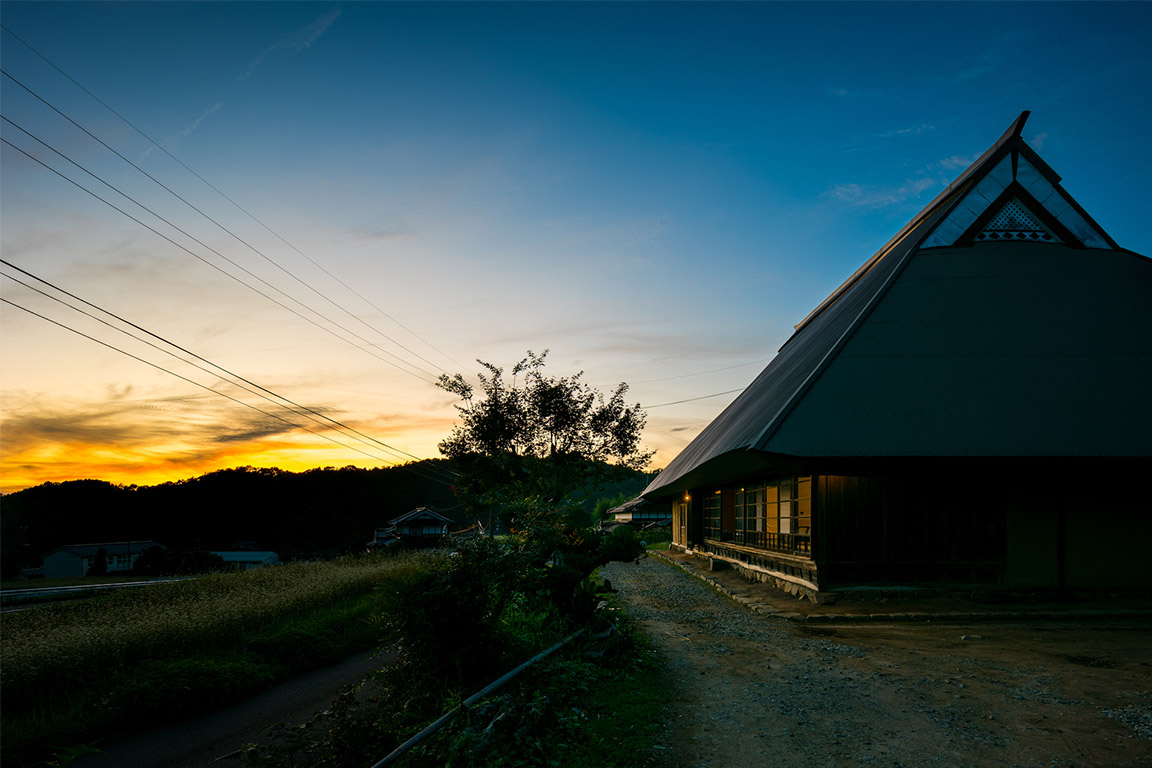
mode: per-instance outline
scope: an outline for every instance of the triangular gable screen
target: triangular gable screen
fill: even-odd
[[[966,192],[949,214],[923,241],[921,248],[950,247],[961,244],[967,239],[977,242],[1001,240],[1047,242],[1106,249],[1113,247],[1105,235],[1084,217],[1063,191],[1059,189],[1022,154],[1006,154],[988,173]],[[1009,231],[1022,232],[1026,230],[995,229],[994,223],[1005,209],[1017,216],[1017,224],[1029,219],[1036,237],[1006,236]],[[971,231],[975,223],[988,216],[988,221],[975,232]],[[1009,219],[1000,219],[999,224],[1002,228]],[[1039,233],[1046,233],[1051,239],[1040,237]],[[1019,190],[1019,194],[1011,195],[1012,189]],[[997,211],[990,215],[993,205]]]
[[[1054,233],[1043,225],[1038,217],[1017,199],[1013,198],[1003,205],[1000,209],[974,237],[974,241],[1024,241],[1058,243],[1062,241]]]

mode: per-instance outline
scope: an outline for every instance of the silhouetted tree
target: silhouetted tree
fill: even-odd
[[[458,484],[466,503],[481,515],[496,509],[510,526],[516,509],[527,499],[556,504],[580,487],[588,487],[603,481],[613,467],[637,471],[648,463],[653,452],[642,450],[639,439],[646,419],[639,405],[626,405],[627,384],[621,383],[608,398],[581,380],[582,372],[570,376],[552,377],[543,372],[547,351],[537,354],[529,350],[526,357],[513,366],[511,381],[505,379],[503,368],[478,359],[486,372],[479,373],[479,392],[459,374],[439,377],[438,386],[458,396],[461,421],[438,446],[442,454],[452,460],[463,476]]]
[[[505,382],[502,368],[487,362],[477,360],[489,373],[478,373],[482,398],[477,399],[474,387],[458,373],[453,376],[441,375],[437,385],[464,400],[457,408],[463,420],[439,446],[441,453],[451,460],[477,454],[491,456],[506,454],[538,458],[572,456],[639,469],[649,462],[653,452],[640,450],[640,437],[646,418],[639,405],[628,406],[623,398],[629,387],[622,382],[608,399],[581,380],[582,372],[566,377],[547,376],[543,371],[548,350],[538,355],[530,350],[512,369],[512,382]],[[516,381],[519,374],[524,374],[523,383]]]

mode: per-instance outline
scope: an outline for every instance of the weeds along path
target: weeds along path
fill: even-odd
[[[356,655],[334,665],[302,674],[253,697],[211,713],[112,742],[99,744],[105,753],[83,758],[78,764],[86,768],[239,768],[241,760],[216,760],[249,743],[263,741],[262,731],[268,726],[280,722],[291,724],[303,723],[325,708],[343,687],[360,682],[372,671],[389,663],[393,656],[375,650]]]
[[[661,752],[670,768],[775,766],[1121,766],[1152,766],[1152,702],[1148,622],[1105,627],[1082,624],[1005,625],[907,624],[796,624],[752,613],[677,568],[650,556],[637,564],[613,563],[600,571],[619,591],[618,602],[665,656],[672,678],[666,701],[670,712]]]

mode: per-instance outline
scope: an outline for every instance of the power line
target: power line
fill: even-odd
[[[771,358],[767,359],[752,361],[725,367],[691,373],[646,380],[634,381],[631,384],[637,384],[658,382],[691,377],[730,370],[768,362]]]
[[[256,383],[120,316],[80,297],[1,258],[0,263],[44,284],[61,293],[195,358],[243,383],[240,387],[280,407],[287,407],[271,398],[280,400],[298,410],[292,412],[306,417],[319,424],[321,419],[360,438],[363,442],[375,444],[403,460],[407,458],[420,461],[420,457],[392,446],[311,408],[297,403],[290,399]],[[67,307],[170,356],[212,375],[217,374],[145,339],[140,338],[63,300],[10,275],[4,276]]]
[[[190,234],[85,168],[69,157],[42,140],[7,117],[3,117],[4,120],[59,156],[162,221],[250,276],[304,308],[369,345],[379,347],[369,340],[306,305],[234,261]],[[225,231],[303,284],[335,305],[335,303],[277,264],[221,225],[202,211],[174,192],[81,126],[40,97],[6,72],[0,71],[4,74],[103,146],[161,187]],[[434,375],[406,361],[386,350],[380,350],[429,377]],[[343,311],[371,328],[367,323],[337,304]],[[397,343],[377,330],[385,339]]]
[[[282,422],[296,429],[300,429],[325,439],[343,448],[355,451],[378,461],[390,461],[353,446],[347,445],[329,436],[298,424],[227,394],[214,389],[150,361],[32,310],[0,296],[1,302],[22,310],[36,317],[117,352],[214,394],[225,398],[245,407]],[[427,479],[447,485],[451,485],[446,480],[425,475],[405,465],[399,465]]]
[[[284,309],[341,340],[406,373],[428,383],[436,384],[434,380],[422,378],[418,373],[405,369],[365,348],[354,344],[334,331],[322,325],[257,288],[249,284],[181,244],[77,182],[5,138],[0,137],[0,141],[16,150],[38,164],[175,246]],[[298,304],[303,304],[261,278],[185,232],[137,201],[49,146],[47,147],[138,206],[222,258],[230,264]],[[372,348],[379,348],[376,344],[326,317],[330,323],[359,339]],[[407,365],[411,365],[386,350],[380,350]],[[433,375],[418,368],[416,370],[428,376]],[[9,118],[2,118],[15,126]],[[309,309],[319,316],[324,316]]]
[[[745,388],[740,388],[723,392],[717,393],[659,404],[644,406],[640,407],[645,410],[701,400],[739,392],[742,392]]]
[[[342,286],[411,335],[459,367],[463,366],[430,342],[424,339],[306,254],[174,155],[158,142],[76,80],[32,46],[5,26],[0,25],[9,34],[85,93],[135,131],[146,140],[259,225]],[[387,335],[313,287],[215,221],[191,204],[183,201],[219,227],[305,286],[396,345],[425,362],[447,373],[442,367],[428,360]],[[47,105],[55,110],[51,105],[14,78],[4,73]],[[121,155],[115,153],[143,174],[148,175]],[[86,130],[57,110],[56,111],[82,130]],[[168,190],[181,200],[180,196]],[[169,189],[157,181],[163,188]]]

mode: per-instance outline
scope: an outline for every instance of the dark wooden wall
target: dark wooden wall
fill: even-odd
[[[905,468],[888,466],[885,475],[817,475],[815,495],[816,518],[813,556],[819,567],[821,588],[876,584],[994,585],[1011,588],[1152,588],[1152,508],[1152,463],[1142,460],[1059,462],[1040,459],[969,462],[942,459],[934,462],[917,462]]]

